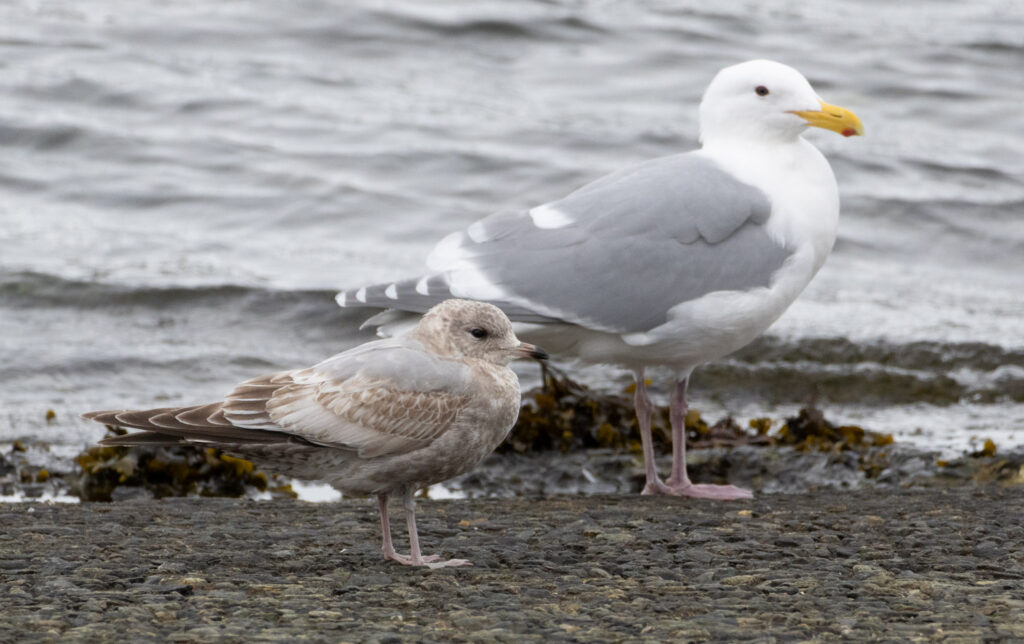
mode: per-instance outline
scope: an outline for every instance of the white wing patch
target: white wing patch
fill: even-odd
[[[384,293],[386,297],[393,300],[397,299],[397,285],[393,283],[387,287]]]
[[[481,220],[475,222],[469,226],[466,232],[469,238],[474,242],[481,243],[490,239],[490,238],[486,231],[484,222]]]
[[[452,267],[446,276],[452,297],[488,301],[508,301],[514,296],[490,280],[470,261],[463,261]]]
[[[462,298],[481,300],[503,300],[508,298],[509,294],[485,276],[476,266],[476,255],[471,247],[466,246],[467,241],[473,244],[471,235],[461,232],[456,232],[447,236],[440,241],[428,257],[427,264],[431,270],[443,273],[452,296]],[[421,280],[425,292],[427,285]],[[476,231],[482,235],[482,228]],[[416,291],[420,292],[418,283]]]
[[[566,227],[575,221],[564,212],[548,204],[533,208],[528,212],[535,226],[541,229],[556,229]]]
[[[436,245],[429,255],[426,261],[428,267],[433,271],[442,272],[450,268],[451,265],[465,258],[468,254],[466,251],[463,243],[466,237],[465,233],[458,231],[446,236]]]
[[[474,222],[465,232],[457,231],[443,238],[434,248],[427,259],[427,265],[434,273],[420,280],[416,288],[418,293],[428,295],[426,280],[441,274],[452,297],[495,302],[504,302],[549,317],[604,330],[600,325],[553,306],[540,305],[527,298],[512,292],[489,277],[481,267],[480,249],[476,246],[491,240],[492,236],[486,229],[487,219]],[[565,213],[549,205],[543,205],[530,210],[529,214],[535,226],[544,229],[563,228],[576,222]]]
[[[430,295],[429,291],[428,282],[431,276],[429,275],[421,278],[417,283],[415,287],[416,292],[421,295]]]

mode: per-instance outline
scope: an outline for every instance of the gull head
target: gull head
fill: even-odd
[[[415,339],[432,348],[441,355],[458,358],[473,358],[503,366],[518,358],[531,358],[542,360],[548,357],[546,352],[531,344],[518,341],[509,318],[497,307],[488,303],[466,300],[450,299],[437,304],[426,312],[410,335]]]
[[[863,135],[864,129],[858,117],[848,110],[824,102],[816,93],[805,77],[792,67],[769,60],[752,60],[725,68],[719,71],[706,90],[700,106],[701,141],[706,145],[721,140],[736,142],[776,142],[796,139],[807,127],[814,126],[838,132],[844,136]]]

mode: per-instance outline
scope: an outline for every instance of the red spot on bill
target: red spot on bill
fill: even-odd
[[[857,134],[856,130],[852,128],[845,128],[841,133],[844,137],[848,137],[853,136]]]

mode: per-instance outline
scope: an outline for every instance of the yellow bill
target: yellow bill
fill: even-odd
[[[844,108],[821,102],[821,111],[793,111],[792,113],[802,118],[813,126],[837,132],[844,136],[864,135],[864,128],[858,117],[850,111]]]

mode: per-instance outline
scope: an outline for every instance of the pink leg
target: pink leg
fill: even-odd
[[[401,556],[395,552],[393,545],[390,528],[390,522],[388,514],[388,503],[389,495],[386,493],[378,494],[378,502],[382,528],[383,538],[382,548],[385,558],[394,559]]]
[[[672,429],[672,472],[667,482],[669,486],[675,487],[683,483],[689,483],[685,462],[686,435],[685,428],[685,420],[688,410],[688,405],[685,397],[688,377],[677,382],[670,399],[670,422]]]
[[[432,568],[455,566],[472,566],[471,561],[460,559],[453,559],[444,561],[437,555],[421,556],[417,528],[415,520],[415,503],[412,488],[406,488],[404,496],[404,502],[410,542],[411,558],[412,565],[426,565]]]
[[[684,378],[676,382],[670,401],[670,421],[672,426],[673,454],[672,474],[666,483],[672,494],[697,498],[706,498],[720,500],[729,500],[753,498],[752,491],[730,485],[693,484],[687,475],[685,460],[685,445],[686,441],[685,422],[688,409],[686,393],[689,378]]]
[[[438,555],[422,556],[419,545],[418,533],[415,521],[415,504],[412,490],[407,487],[403,495],[410,542],[410,555],[401,555],[394,550],[390,532],[390,526],[387,508],[388,494],[379,494],[378,499],[381,518],[383,537],[382,549],[385,557],[406,565],[436,567],[473,565],[469,561],[458,559],[441,561]]]
[[[636,386],[634,397],[635,410],[640,430],[646,477],[646,484],[642,491],[643,495],[664,494],[671,494],[672,490],[662,481],[657,473],[651,433],[651,416],[653,407],[647,394],[643,368],[634,373]]]

